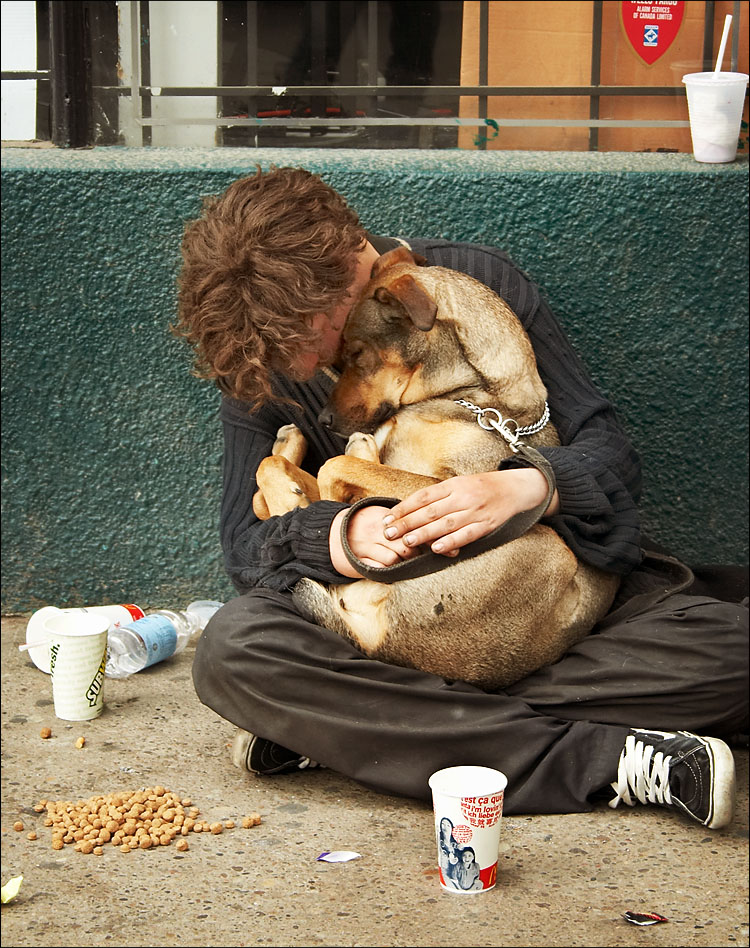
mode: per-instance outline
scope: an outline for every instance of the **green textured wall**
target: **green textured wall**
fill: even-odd
[[[320,173],[350,199],[371,231],[488,242],[504,247],[541,286],[601,388],[614,399],[642,454],[645,478],[644,521],[647,532],[689,561],[747,562],[747,161],[725,166],[698,165],[689,155],[258,150],[110,149],[72,151],[4,149],[2,166],[3,430],[2,611],[24,611],[44,605],[128,601],[154,607],[230,595],[217,538],[220,479],[220,439],[215,388],[191,377],[189,351],[166,330],[173,316],[182,222],[198,213],[200,196],[219,191],[259,163],[304,166]]]

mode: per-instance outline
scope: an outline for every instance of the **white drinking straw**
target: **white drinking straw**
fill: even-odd
[[[732,14],[727,14],[725,18],[725,22],[714,73],[717,74],[721,71],[721,67],[732,21]]]
[[[48,639],[33,643],[29,643],[22,645],[18,646],[19,651],[26,651],[32,648],[48,645],[53,640]]]

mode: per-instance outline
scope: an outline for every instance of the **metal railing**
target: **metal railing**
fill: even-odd
[[[240,85],[188,86],[155,86],[150,83],[151,61],[148,1],[130,1],[131,84],[127,85],[92,84],[87,4],[78,0],[50,0],[49,9],[50,69],[3,72],[2,79],[35,79],[49,82],[51,89],[50,138],[59,147],[88,147],[97,143],[92,104],[96,93],[130,98],[135,124],[142,129],[142,144],[150,144],[150,129],[162,125],[200,125],[221,128],[386,128],[390,126],[447,128],[474,127],[584,127],[589,129],[589,150],[597,150],[599,128],[688,127],[687,121],[600,118],[600,101],[608,96],[684,96],[683,86],[641,86],[601,85],[602,0],[594,1],[591,41],[591,83],[583,86],[501,86],[488,84],[489,48],[489,0],[480,0],[479,9],[478,83],[473,85],[378,85],[375,65],[378,60],[378,1],[367,1],[367,82],[351,86],[325,82],[281,87],[257,83],[257,2],[246,2],[247,83]],[[589,118],[489,118],[488,109],[489,97],[554,96],[587,97],[589,101]],[[478,117],[462,117],[455,114],[409,115],[377,114],[376,101],[393,97],[419,100],[425,97],[453,100],[466,96],[478,98]],[[217,96],[219,107],[215,117],[153,117],[151,105],[155,98]],[[310,100],[307,114],[274,116],[250,114],[253,102],[260,98]],[[714,2],[705,2],[703,46],[703,70],[711,70],[714,38]],[[360,97],[371,106],[364,114],[327,114],[327,100],[345,101]],[[221,101],[228,96],[245,97],[250,107],[247,114],[222,115]],[[730,67],[737,70],[740,29],[740,1],[735,0]],[[315,15],[320,16],[325,3],[311,3]],[[322,56],[313,47],[312,58],[320,62]],[[322,34],[319,29],[310,31],[313,41]],[[486,147],[486,140],[477,140],[477,147]]]

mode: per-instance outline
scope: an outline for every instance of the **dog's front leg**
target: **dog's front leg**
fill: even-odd
[[[367,496],[384,496],[402,499],[419,489],[438,482],[436,478],[410,473],[357,457],[348,455],[335,457],[325,462],[318,474],[318,484],[321,498],[352,504]]]
[[[355,432],[349,438],[345,450],[345,455],[349,457],[355,457],[378,464],[380,460],[378,447],[372,435],[359,432]]]

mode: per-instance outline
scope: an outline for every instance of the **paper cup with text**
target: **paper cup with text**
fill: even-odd
[[[494,887],[496,880],[501,821],[507,777],[499,771],[481,766],[456,766],[435,772],[427,781],[432,791],[440,884],[443,889],[452,893],[469,894],[488,891]]]
[[[107,636],[110,620],[106,615],[90,613],[70,613],[60,612],[46,617],[43,627],[49,639],[50,665],[55,715],[60,719],[72,721],[90,720],[100,715],[103,709],[103,690],[107,652]]]

